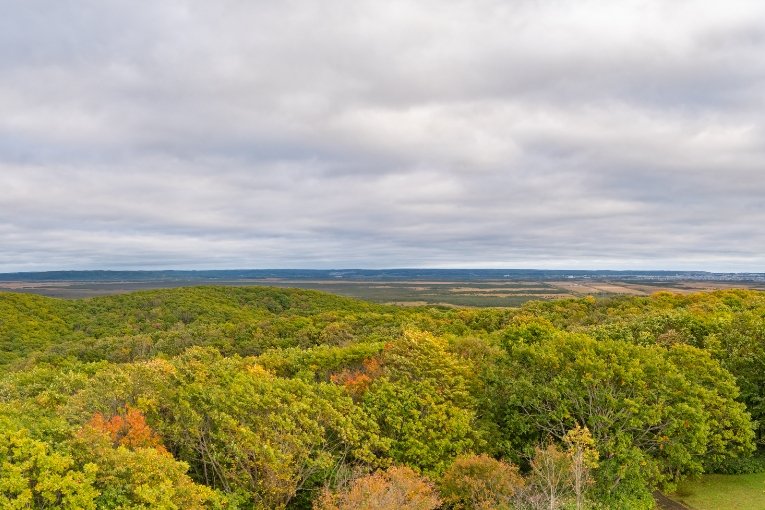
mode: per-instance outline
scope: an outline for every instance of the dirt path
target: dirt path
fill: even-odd
[[[692,510],[686,506],[670,499],[662,493],[658,491],[653,492],[653,496],[657,504],[657,508],[664,510]]]

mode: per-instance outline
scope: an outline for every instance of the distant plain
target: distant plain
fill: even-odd
[[[517,272],[498,276],[495,271],[475,272],[466,271],[370,272],[336,272],[322,271],[293,274],[287,271],[238,277],[234,272],[213,272],[164,272],[148,273],[138,272],[22,273],[0,275],[0,291],[21,292],[64,298],[79,298],[122,293],[140,290],[206,285],[291,287],[316,290],[377,302],[407,306],[496,307],[518,306],[526,301],[571,298],[586,296],[605,297],[617,295],[645,296],[661,291],[687,293],[732,288],[765,289],[765,278],[755,274],[751,278],[676,274],[622,274],[546,272],[537,273]]]

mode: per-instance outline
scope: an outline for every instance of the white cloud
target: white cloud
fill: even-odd
[[[765,205],[765,104],[761,92],[765,83],[765,3],[739,0],[719,4],[697,1],[659,2],[554,1],[340,2],[164,2],[140,6],[124,1],[0,2],[0,209],[0,270],[73,268],[419,266],[609,267],[761,270],[765,261]]]

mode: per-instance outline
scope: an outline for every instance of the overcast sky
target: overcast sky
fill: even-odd
[[[765,272],[765,1],[418,0],[223,1],[0,0],[0,271],[65,269],[431,267],[674,269]]]

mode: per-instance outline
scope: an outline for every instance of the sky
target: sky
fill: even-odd
[[[695,1],[673,0],[407,0],[236,1],[0,0],[0,272],[72,269],[131,269],[472,267],[598,269],[660,269],[765,272],[765,3],[760,0]]]

